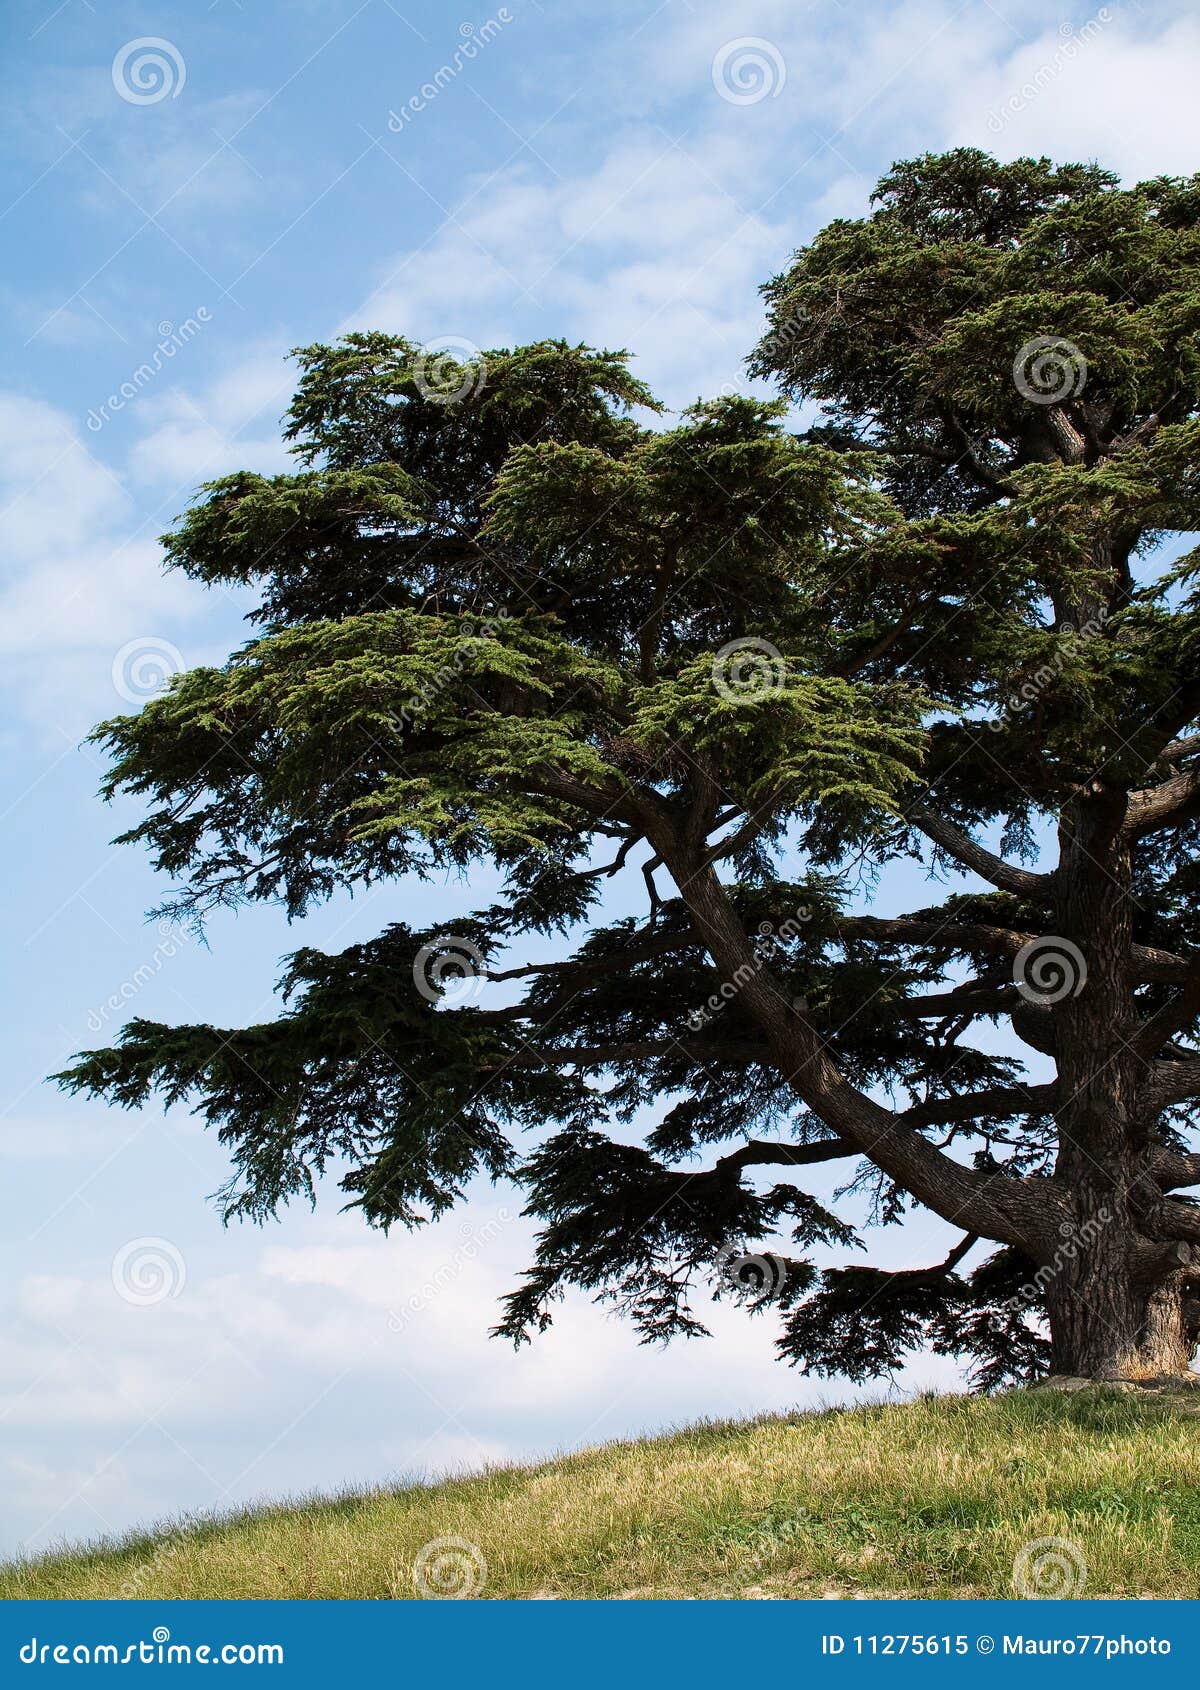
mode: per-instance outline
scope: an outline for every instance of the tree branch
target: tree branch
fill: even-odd
[[[1165,1006],[1141,1025],[1130,1045],[1133,1052],[1149,1063],[1174,1035],[1189,1025],[1200,1012],[1200,972],[1197,972]]]
[[[917,806],[909,810],[906,818],[952,858],[998,888],[1038,902],[1047,902],[1052,894],[1053,880],[1051,875],[1029,871],[1010,864],[978,844],[962,829],[923,806]]]
[[[975,1092],[931,1100],[911,1107],[898,1116],[899,1122],[912,1128],[972,1121],[985,1115],[995,1118],[1049,1112],[1055,1107],[1057,1088],[1052,1082],[1041,1086],[994,1087]]]
[[[1162,828],[1175,826],[1194,817],[1200,810],[1200,770],[1190,769],[1152,788],[1130,792],[1122,838],[1135,839]]]
[[[1037,1256],[1049,1248],[1053,1218],[1050,1204],[1025,1181],[967,1169],[904,1125],[897,1115],[854,1087],[838,1069],[820,1033],[759,960],[728,895],[711,868],[686,855],[673,832],[660,824],[652,842],[667,864],[691,911],[699,935],[725,979],[746,977],[741,1002],[763,1030],[774,1060],[787,1083],[832,1132],[853,1142],[873,1163],[940,1216],[1003,1242],[1017,1244]]]
[[[717,1161],[714,1168],[706,1171],[710,1176],[724,1171],[736,1171],[747,1166],[779,1164],[793,1166],[810,1165],[862,1154],[851,1140],[839,1137],[805,1144],[791,1144],[752,1140]]]

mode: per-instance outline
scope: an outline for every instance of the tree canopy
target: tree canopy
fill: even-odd
[[[192,1099],[232,1153],[224,1213],[263,1219],[330,1169],[372,1225],[417,1225],[457,1202],[475,1175],[517,1181],[540,1224],[536,1258],[498,1327],[516,1339],[544,1326],[568,1285],[615,1300],[652,1339],[701,1331],[695,1284],[779,1308],[782,1355],[805,1368],[863,1378],[896,1368],[920,1344],[969,1359],[984,1386],[1045,1370],[1131,1374],[1186,1369],[1199,1333],[1200,1159],[1188,1146],[1200,1080],[1197,903],[1199,556],[1171,537],[1197,530],[1200,373],[1200,177],[1123,186],[1102,168],[959,151],[895,165],[863,218],[831,223],[765,289],[769,326],[749,365],[781,394],[708,399],[669,419],[621,354],[551,340],[458,363],[379,332],[304,349],[287,428],[297,470],[214,481],[165,541],[169,563],[202,581],[256,586],[253,637],[221,667],[192,669],[141,711],[96,729],[113,760],[106,791],[143,795],[147,815],[131,832],[178,888],[168,907],[199,921],[215,906],[279,900],[293,917],[343,888],[493,865],[504,891],[468,921],[387,929],[335,956],[303,948],[288,960],[279,1017],[248,1029],[130,1022],[115,1047],[82,1054],[62,1082],[128,1106]],[[863,1218],[895,1225],[922,1206],[961,1231],[945,1260],[895,1275],[855,1260]],[[921,908],[875,914],[897,863],[930,880]],[[833,1204],[807,1190],[804,1170],[831,1161],[845,1170]],[[641,902],[596,923],[605,892],[632,878]],[[531,937],[555,939],[559,960],[524,961]],[[848,1264],[819,1269],[812,1253],[831,1246]]]

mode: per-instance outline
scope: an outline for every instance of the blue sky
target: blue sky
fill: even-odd
[[[235,1023],[269,1014],[279,955],[301,942],[340,948],[400,915],[443,920],[488,900],[487,887],[392,888],[315,913],[297,930],[266,909],[214,920],[208,949],[143,917],[165,892],[138,851],[108,844],[133,813],[96,802],[101,762],[80,740],[94,720],[134,706],[164,668],[220,659],[244,637],[242,601],[162,574],[155,540],[203,480],[237,467],[283,468],[278,422],[291,390],[286,349],[363,326],[480,347],[555,335],[624,347],[671,406],[738,384],[761,320],[756,286],[829,217],[862,212],[873,181],[893,158],[956,144],[1102,160],[1131,178],[1198,166],[1200,27],[1182,4],[1048,11],[1044,4],[911,0],[895,5],[678,0],[451,9],[410,0],[112,5],[9,0],[0,213],[8,350],[0,397],[6,801],[3,1174],[4,1335],[0,1350],[0,1550],[118,1529],[138,1520],[254,1498],[529,1454],[705,1415],[758,1411],[829,1396],[772,1361],[772,1324],[718,1309],[715,1342],[655,1352],[586,1304],[568,1304],[551,1336],[519,1357],[485,1340],[493,1303],[526,1260],[528,1231],[511,1193],[494,1192],[425,1234],[383,1240],[327,1202],[265,1231],[220,1229],[208,1197],[226,1175],[224,1153],[186,1114],[128,1116],[56,1094],[41,1078],[79,1048],[106,1038],[127,1014]],[[141,1302],[116,1293],[131,1245],[149,1239],[177,1294]],[[934,1223],[888,1239],[886,1261],[922,1261],[941,1240]],[[905,1386],[953,1377],[933,1361],[914,1368]]]

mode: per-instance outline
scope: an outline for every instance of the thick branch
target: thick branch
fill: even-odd
[[[1169,1105],[1200,1096],[1200,1061],[1157,1062],[1146,1084],[1145,1093],[1149,1113],[1156,1114]]]
[[[1154,1162],[1151,1172],[1156,1183],[1166,1191],[1200,1184],[1200,1153],[1164,1152]]]
[[[1190,769],[1154,787],[1132,792],[1128,796],[1128,806],[1122,834],[1126,839],[1135,839],[1162,828],[1172,827],[1192,818],[1200,811],[1200,770]]]
[[[728,1170],[732,1172],[751,1165],[774,1165],[803,1166],[860,1155],[858,1147],[848,1139],[836,1137],[807,1144],[791,1144],[760,1141],[750,1141],[717,1161],[714,1168],[705,1172],[714,1175]]]
[[[964,830],[921,805],[908,811],[908,820],[955,860],[998,888],[1035,901],[1046,902],[1051,897],[1053,888],[1052,875],[1025,870],[1010,864],[978,844]]]
[[[687,901],[701,938],[726,980],[747,975],[741,1000],[762,1029],[781,1073],[800,1098],[833,1132],[852,1141],[872,1162],[940,1216],[1040,1256],[1048,1246],[1053,1219],[1049,1205],[1022,1181],[968,1170],[906,1127],[898,1116],[853,1087],[837,1068],[821,1036],[806,1015],[778,985],[756,955],[723,886],[710,868],[684,858],[678,839],[661,827],[654,841]]]
[[[898,1117],[901,1123],[912,1128],[972,1121],[987,1116],[992,1119],[1050,1112],[1055,1106],[1057,1087],[1052,1084],[1029,1087],[997,1087],[985,1088],[977,1092],[930,1100],[909,1108]]]
[[[1200,1012],[1200,973],[1194,973],[1188,982],[1165,1006],[1141,1025],[1132,1042],[1131,1049],[1144,1060],[1150,1061],[1174,1035],[1188,1026]]]

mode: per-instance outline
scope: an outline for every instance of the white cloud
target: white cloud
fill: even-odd
[[[90,724],[97,707],[109,713],[124,706],[112,685],[113,656],[127,640],[184,624],[199,592],[179,576],[164,576],[154,530],[138,523],[130,495],[89,447],[82,429],[56,407],[15,394],[0,394],[0,518],[7,557],[6,579],[0,594],[0,649],[6,656],[6,679],[23,714],[53,736],[55,729],[72,736]]]
[[[747,213],[722,182],[736,175],[742,144],[679,147],[666,133],[642,130],[618,139],[595,170],[548,185],[535,185],[520,165],[485,185],[425,248],[397,255],[343,328],[385,328],[421,341],[452,333],[484,346],[555,335],[632,350],[637,372],[674,403],[685,403],[740,376],[742,361],[756,337],[762,317],[755,288],[788,246],[786,234],[763,217]]]
[[[21,394],[0,392],[0,524],[7,564],[0,592],[0,650],[6,657],[5,678],[20,714],[50,742],[75,741],[99,717],[131,708],[131,699],[114,684],[114,663],[131,642],[148,643],[189,665],[223,659],[241,620],[239,595],[209,591],[176,571],[164,571],[159,534],[191,500],[199,483],[241,467],[276,473],[291,462],[278,427],[296,374],[278,344],[251,347],[237,364],[197,389],[145,385],[119,416],[136,431],[121,474],[101,456],[99,433],[114,423],[109,416],[95,429],[56,407]],[[213,617],[224,622],[224,630],[210,635]]]
[[[1003,157],[1045,153],[1061,161],[1096,159],[1131,181],[1165,173],[1192,174],[1200,160],[1200,111],[1194,94],[1200,75],[1200,23],[1190,16],[1168,24],[1152,35],[1135,26],[1114,7],[1101,9],[1069,35],[1051,26],[1017,52],[952,83],[949,132],[953,139],[978,145]]]
[[[130,474],[140,483],[171,489],[172,511],[190,499],[199,483],[242,468],[273,474],[287,469],[292,461],[281,436],[280,420],[295,387],[296,373],[283,342],[267,340],[244,350],[236,363],[204,383],[176,383],[161,392],[150,392],[140,400],[137,418],[143,432],[129,452]]]
[[[486,1336],[502,1292],[511,1288],[530,1248],[530,1227],[485,1199],[470,1210],[469,1232],[455,1216],[415,1234],[383,1239],[350,1217],[295,1226],[306,1242],[236,1251],[237,1266],[213,1272],[230,1240],[210,1252],[187,1251],[187,1278],[178,1296],[147,1307],[124,1303],[114,1290],[107,1255],[69,1273],[30,1274],[16,1288],[8,1337],[0,1358],[0,1421],[20,1454],[13,1472],[13,1528],[35,1549],[56,1535],[113,1529],[163,1514],[157,1479],[172,1443],[176,1458],[167,1467],[171,1507],[231,1505],[265,1492],[335,1488],[347,1480],[436,1472],[516,1459],[696,1417],[746,1414],[855,1395],[836,1386],[803,1381],[773,1359],[774,1324],[727,1304],[702,1309],[715,1341],[642,1349],[630,1327],[575,1294],[566,1297],[551,1332],[519,1352]],[[954,1381],[950,1364],[929,1360],[905,1377],[907,1387]],[[55,1459],[64,1434],[70,1439],[71,1459]]]

